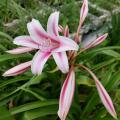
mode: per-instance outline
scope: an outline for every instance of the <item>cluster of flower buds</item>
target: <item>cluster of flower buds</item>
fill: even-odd
[[[80,15],[79,24],[73,40],[69,37],[69,29],[67,25],[64,29],[61,25],[58,25],[59,17],[59,12],[56,12],[52,13],[48,19],[47,28],[47,32],[45,31],[39,21],[35,19],[31,19],[33,20],[27,24],[28,31],[30,35],[29,36],[25,35],[19,36],[15,38],[13,42],[14,44],[22,46],[22,47],[7,51],[8,53],[13,54],[20,54],[32,51],[37,51],[32,60],[18,65],[10,69],[3,74],[3,76],[14,76],[22,73],[26,71],[31,68],[32,73],[36,75],[40,75],[41,74],[45,64],[50,56],[52,55],[57,65],[57,66],[62,73],[68,73],[61,90],[60,96],[59,105],[58,115],[61,120],[65,120],[68,114],[73,99],[75,88],[75,67],[80,67],[86,70],[92,76],[97,88],[100,98],[108,112],[115,118],[117,118],[117,117],[112,101],[107,92],[95,75],[91,70],[83,65],[77,65],[75,64],[75,60],[77,55],[77,51],[82,52],[90,48],[92,48],[99,44],[105,40],[107,36],[107,33],[98,37],[98,38],[92,41],[87,41],[86,43],[82,43],[79,33],[86,17],[88,12],[88,2],[87,0],[83,0],[82,9],[81,7]],[[79,48],[78,44],[82,44],[84,46],[81,48]],[[64,35],[62,36],[59,35],[59,32]]]

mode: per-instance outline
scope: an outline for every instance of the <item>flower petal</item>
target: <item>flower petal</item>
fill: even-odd
[[[38,47],[37,43],[34,42],[31,38],[32,37],[26,36],[18,36],[20,37],[16,37],[13,42],[14,44],[23,46],[33,48],[38,49]]]
[[[24,47],[20,47],[10,50],[6,51],[7,53],[14,54],[20,54],[28,52],[34,50],[34,48]]]
[[[93,44],[92,47],[94,47],[98,45],[106,39],[108,35],[108,33],[107,33],[103,35],[102,35],[95,40],[92,44]]]
[[[111,99],[107,92],[98,79],[94,73],[88,68],[82,65],[78,65],[83,68],[89,72],[93,78],[95,82],[98,92],[102,102],[109,113],[116,119],[117,119],[117,114],[116,113]]]
[[[71,68],[70,72],[69,72],[67,77],[63,85],[60,95],[59,105],[58,116],[59,116],[61,120],[65,120],[69,111],[70,107],[72,103],[73,95],[74,97],[75,83],[75,74],[73,70]]]
[[[49,52],[44,52],[38,51],[35,55],[32,61],[32,63],[31,67],[32,73],[36,75],[37,73],[37,75],[41,74],[41,73],[43,69],[44,65],[50,56],[52,54]]]
[[[58,67],[63,73],[67,73],[69,69],[68,59],[66,53],[67,52],[57,52],[59,53],[54,53],[52,54],[56,63]]]
[[[60,46],[52,51],[55,52],[61,52],[66,51],[73,50],[77,51],[79,47],[76,42],[71,39],[70,39],[66,37],[60,36],[58,37],[60,44]]]
[[[69,27],[66,25],[64,32],[64,36],[69,37]]]
[[[102,85],[99,80],[95,80],[96,86],[99,93],[99,95],[101,99],[102,102],[109,113],[116,119],[117,117],[117,115],[115,110],[111,99],[109,95],[105,89]]]
[[[103,42],[107,37],[109,35],[107,33],[105,34],[98,37],[98,38],[94,40],[95,37],[93,35],[93,38],[86,41],[86,40],[82,42],[82,48],[84,48],[88,49],[96,46]]]
[[[57,36],[58,36],[58,27],[59,29],[58,25],[59,17],[59,12],[55,12],[53,13],[49,16],[49,17],[47,25],[47,31],[50,35]]]
[[[15,76],[22,73],[26,71],[30,68],[31,64],[31,61],[30,61],[23,63],[16,66],[6,71],[6,72],[2,75],[6,77],[7,76]]]
[[[44,44],[45,40],[49,39],[48,38],[48,36],[46,32],[43,28],[39,21],[35,19],[31,19],[33,20],[27,24],[27,26],[29,33],[31,37],[35,42],[40,44]]]
[[[83,0],[83,2],[80,14],[80,24],[82,25],[88,13],[88,0]]]

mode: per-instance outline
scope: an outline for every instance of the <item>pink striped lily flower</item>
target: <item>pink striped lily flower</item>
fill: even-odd
[[[13,54],[18,54],[23,53],[37,49],[38,51],[33,58],[32,62],[31,63],[31,69],[33,74],[38,75],[42,72],[44,65],[47,61],[50,56],[53,55],[53,57],[58,67],[63,73],[67,73],[69,70],[68,57],[67,59],[66,51],[73,50],[77,51],[78,50],[78,46],[73,40],[68,38],[69,37],[61,36],[59,35],[58,31],[59,29],[58,24],[59,16],[59,12],[55,12],[51,14],[48,20],[47,27],[47,33],[43,28],[42,26],[37,19],[32,19],[32,21],[27,24],[28,31],[30,35],[30,36],[25,35],[16,37],[13,42],[14,44],[24,46],[19,48],[17,48],[6,52]],[[14,72],[11,74],[12,77],[16,71],[12,71]],[[4,76],[7,76],[7,72],[5,72]],[[22,64],[21,67],[20,69],[22,69]],[[15,70],[17,69],[13,69],[11,70]],[[10,76],[10,74],[8,75]]]
[[[68,74],[66,79],[62,87],[60,95],[59,106],[58,115],[61,120],[65,120],[69,111],[70,107],[72,103],[73,95],[74,97],[75,83],[75,75],[74,70],[72,67]]]

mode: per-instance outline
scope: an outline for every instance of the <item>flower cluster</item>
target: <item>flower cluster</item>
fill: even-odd
[[[90,48],[92,48],[99,44],[106,39],[107,35],[107,33],[98,37],[98,38],[92,41],[82,42],[79,36],[79,33],[86,17],[88,12],[88,2],[87,0],[83,0],[83,2],[80,14],[80,18],[78,27],[77,31],[74,36],[74,39],[69,38],[69,29],[66,25],[65,29],[61,26],[58,25],[59,17],[59,12],[56,12],[52,13],[48,19],[47,28],[47,32],[45,31],[39,21],[35,19],[31,19],[33,20],[27,24],[28,31],[30,35],[29,36],[25,35],[19,36],[15,38],[13,42],[14,44],[22,46],[22,47],[7,51],[8,53],[13,54],[19,54],[23,53],[37,50],[37,52],[34,56],[32,60],[18,65],[10,69],[3,74],[3,76],[15,76],[22,73],[31,68],[32,73],[36,75],[40,75],[41,74],[45,64],[50,56],[52,55],[56,63],[58,68],[60,69],[62,73],[68,73],[61,90],[60,96],[59,105],[58,115],[61,120],[65,120],[69,111],[73,99],[75,88],[75,67],[80,67],[84,69],[92,76],[98,91],[100,98],[108,112],[115,118],[117,118],[117,116],[111,99],[107,92],[103,86],[93,72],[88,68],[81,64],[77,65],[75,64],[75,60],[78,54]],[[78,44],[82,43],[82,48],[79,48]],[[60,31],[63,36],[58,35]],[[76,52],[79,51],[78,53]]]

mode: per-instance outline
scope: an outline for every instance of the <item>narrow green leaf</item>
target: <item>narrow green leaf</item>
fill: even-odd
[[[28,77],[26,76],[23,77],[19,76],[12,79],[9,79],[5,81],[0,84],[0,88],[5,87],[5,86],[19,81],[23,81],[28,79]]]
[[[12,37],[7,34],[3,32],[0,32],[0,36],[3,37],[4,37],[11,41],[13,40]]]
[[[49,115],[57,115],[58,105],[53,105],[49,106],[45,106],[40,108],[35,109],[25,112],[23,117],[22,120],[31,120],[41,117]]]
[[[76,79],[77,79],[77,84],[80,85],[86,85],[91,87],[95,85],[94,84],[92,80],[88,77],[83,75],[79,75]]]
[[[31,110],[37,108],[48,106],[53,105],[58,105],[58,101],[56,100],[51,100],[47,101],[40,101],[28,103],[20,106],[15,107],[10,110],[10,113],[13,115],[26,111]]]
[[[0,62],[3,62],[7,60],[19,58],[31,58],[33,57],[29,54],[25,54],[17,55],[5,54],[7,55],[0,55]]]
[[[5,109],[7,108],[3,106],[1,107],[0,108],[0,120],[15,120],[11,115],[7,109]]]
[[[104,54],[112,57],[118,58],[119,56],[120,58],[120,54],[117,52],[113,50],[105,50],[101,52]]]

